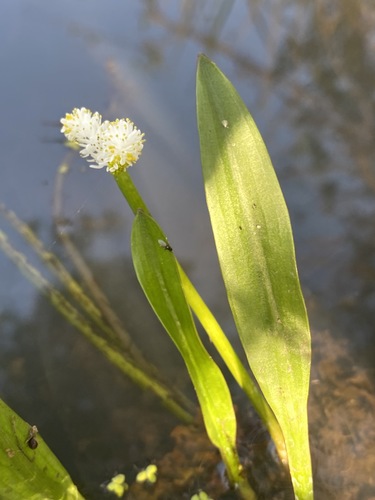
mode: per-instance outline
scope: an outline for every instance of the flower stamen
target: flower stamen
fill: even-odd
[[[111,122],[107,121],[102,122],[102,116],[98,113],[93,113],[89,110],[85,108],[78,109],[76,107],[71,113],[67,113],[65,118],[61,119],[62,127],[61,132],[64,133],[68,140],[77,143],[81,148],[80,155],[85,158],[91,163],[90,167],[95,168],[101,168],[106,167],[106,170],[114,174],[122,172],[137,161],[143,149],[144,135],[129,119],[117,119]]]

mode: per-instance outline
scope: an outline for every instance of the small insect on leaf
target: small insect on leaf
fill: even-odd
[[[34,425],[32,426],[31,426],[28,432],[28,436],[26,442],[30,448],[34,450],[35,449],[38,447],[38,442],[35,438],[35,437],[38,433],[38,430],[36,426]]]
[[[158,242],[161,248],[162,247],[164,249],[172,252],[173,250],[171,246],[166,242],[163,240],[159,239]]]

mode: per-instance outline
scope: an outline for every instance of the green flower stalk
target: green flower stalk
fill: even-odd
[[[149,214],[148,209],[132,183],[126,171],[139,157],[143,148],[144,136],[129,119],[102,122],[102,116],[85,108],[75,109],[61,120],[63,126],[61,130],[68,139],[81,147],[80,155],[91,163],[91,168],[104,168],[113,174],[122,192],[136,216],[137,231],[133,225],[133,232],[138,238],[132,236],[132,252],[138,278],[145,293],[154,310],[184,358],[199,400],[207,432],[211,440],[220,451],[231,483],[237,487],[242,497],[250,500],[255,499],[255,494],[243,474],[235,446],[236,430],[236,420],[230,393],[222,373],[202,345],[195,328],[179,276],[177,261],[167,262],[169,273],[174,272],[172,281],[176,286],[170,291],[166,283],[160,284],[163,279],[164,261],[153,250],[149,258],[155,260],[154,265],[160,272],[155,271],[154,282],[145,286],[145,280],[152,281],[149,270],[145,271],[142,251],[147,243],[148,252],[152,245],[151,233],[157,232],[160,237],[164,236]],[[159,287],[158,297],[163,296],[163,303],[153,303],[154,296],[149,291]],[[217,396],[214,404],[211,392]]]

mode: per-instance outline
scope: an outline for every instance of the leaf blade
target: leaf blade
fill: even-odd
[[[66,471],[38,433],[36,437],[38,444],[37,449],[29,449],[27,442],[28,433],[30,426],[24,421],[8,406],[0,399],[0,448],[3,452],[0,456],[0,498],[28,498],[34,500],[42,500],[48,498],[53,498],[59,500],[79,500],[83,499]]]
[[[187,303],[182,288],[178,268],[172,250],[166,247],[167,243],[166,237],[153,219],[139,211],[134,220],[131,241],[133,261],[138,279],[152,307],[183,357],[198,396],[207,432],[213,444],[218,447],[228,468],[228,472],[234,482],[240,482],[240,464],[235,450],[236,430],[236,419],[229,390],[221,372],[204,347],[197,333],[190,309]]]
[[[309,499],[312,494],[311,468],[308,441],[307,416],[307,403],[310,369],[310,336],[307,315],[297,273],[293,240],[287,208],[266,148],[255,124],[245,105],[230,82],[212,62],[202,55],[198,61],[197,82],[197,110],[205,191],[221,268],[233,316],[251,368],[284,433],[295,491]]]

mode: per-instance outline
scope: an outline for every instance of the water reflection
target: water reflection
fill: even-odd
[[[146,131],[148,140],[141,167],[133,172],[136,180],[167,232],[176,253],[187,265],[195,282],[231,335],[234,331],[223,294],[203,197],[194,111],[194,75],[196,54],[206,51],[232,79],[254,115],[269,148],[290,208],[301,274],[311,318],[315,350],[311,404],[312,444],[317,472],[318,498],[370,498],[374,488],[373,377],[375,308],[374,280],[375,272],[374,214],[375,210],[374,131],[374,16],[370,1],[313,1],[152,1],[132,3],[100,2],[65,2],[63,6],[23,1],[7,5],[7,22],[0,20],[4,51],[0,56],[5,71],[0,98],[8,125],[2,144],[3,156],[1,198],[27,220],[37,221],[40,237],[58,252],[57,240],[50,229],[55,168],[63,154],[59,145],[44,144],[39,138],[46,136],[45,121],[56,121],[71,107],[84,105],[108,113],[108,118],[127,114]],[[135,462],[162,456],[170,443],[164,438],[173,424],[145,395],[140,395],[107,366],[99,370],[96,354],[49,309],[1,257],[1,360],[0,385],[2,396],[39,429],[73,475],[94,498],[97,493],[98,477],[105,479],[121,469],[131,470]],[[121,310],[129,303],[123,317],[127,325],[137,321],[134,310],[143,299],[132,294],[136,284],[128,278],[127,241],[130,214],[124,213],[122,200],[107,178],[79,172],[81,165],[77,160],[77,170],[65,190],[65,210],[80,249]],[[186,378],[176,355],[155,324],[135,326],[136,335],[159,331],[148,354],[159,348],[173,377]],[[120,213],[111,231],[86,222],[98,221],[103,213]],[[147,421],[140,433],[133,432],[141,411]],[[132,293],[121,301],[125,281]],[[58,138],[53,130],[46,135]]]

